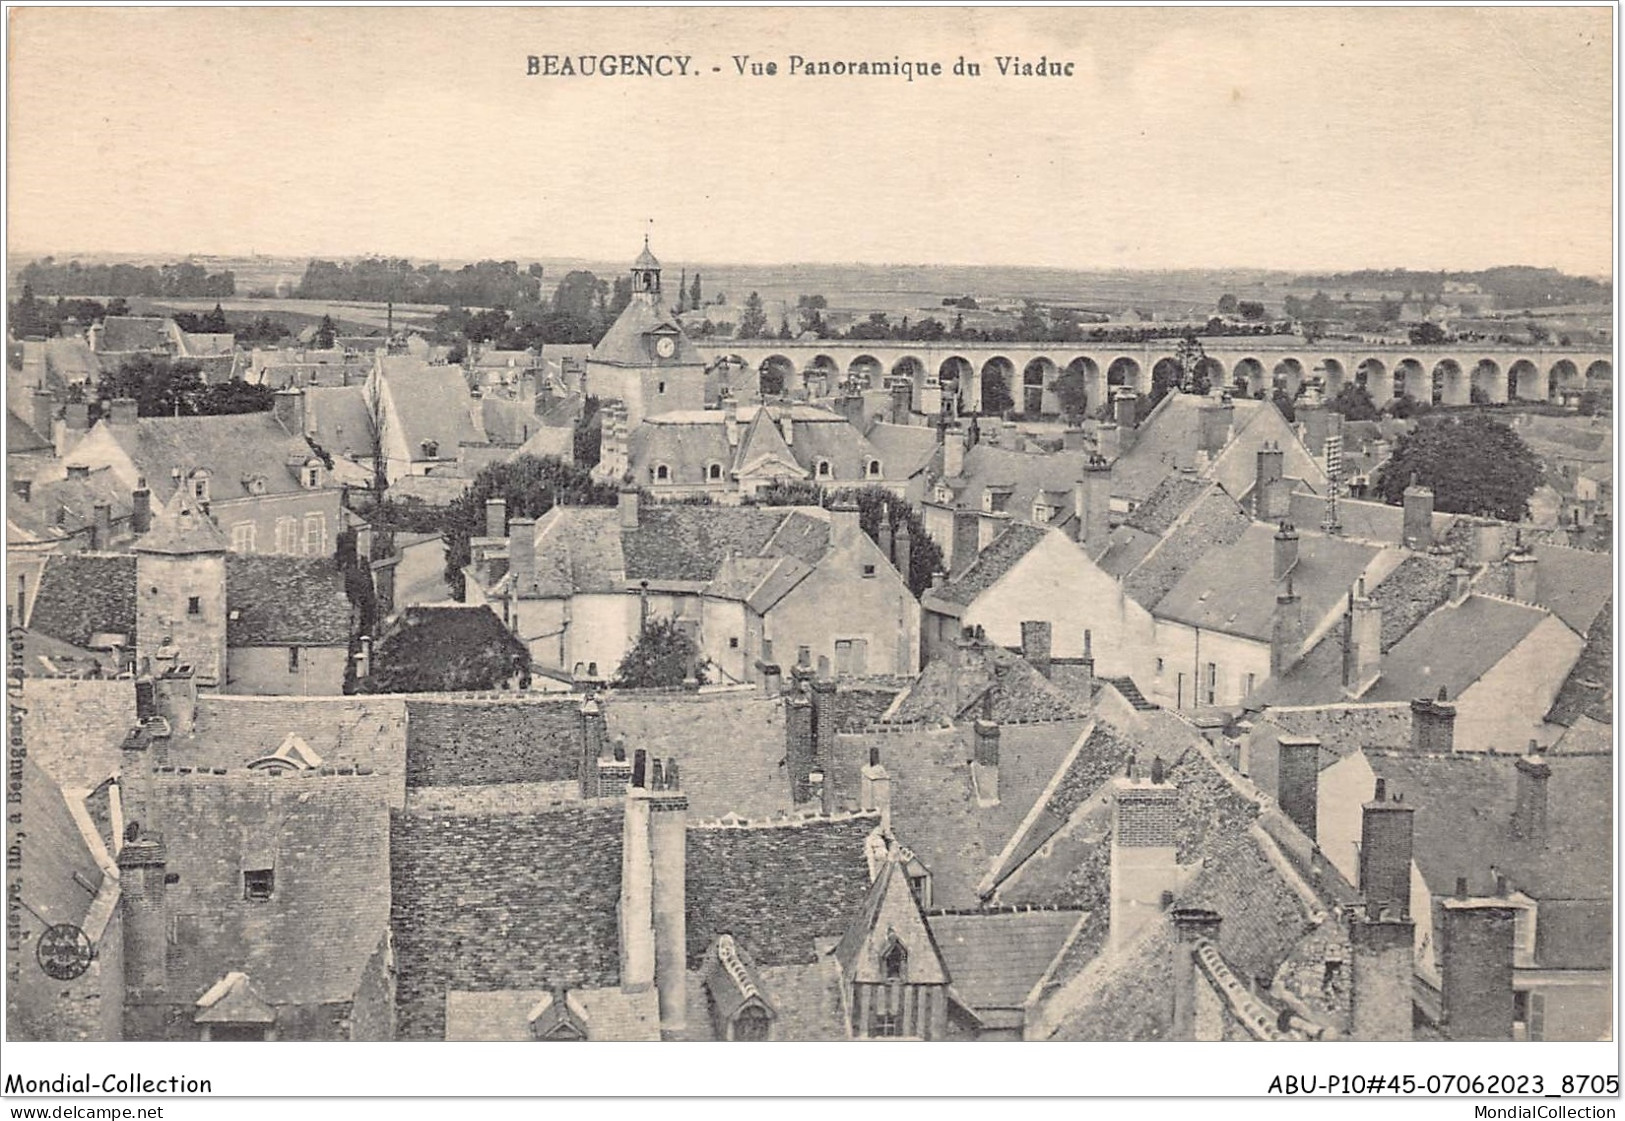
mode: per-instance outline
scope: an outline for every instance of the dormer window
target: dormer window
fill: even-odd
[[[902,943],[894,939],[882,956],[881,961],[882,976],[888,983],[906,981],[907,952]]]
[[[665,483],[670,481],[670,468],[666,463],[655,464],[653,477],[656,482]]]
[[[876,459],[871,459],[868,464],[867,469],[869,477],[874,478],[880,477],[882,473],[880,460]]]
[[[434,440],[424,440],[421,444],[422,458],[429,459],[437,458],[439,447],[438,442]]]
[[[193,496],[197,502],[205,504],[210,501],[209,490],[209,475],[207,471],[200,470],[192,474],[191,483]]]
[[[243,876],[244,886],[244,899],[250,901],[267,901],[272,898],[274,883],[274,874],[272,869],[244,870]]]
[[[324,465],[320,459],[313,458],[306,461],[301,470],[301,484],[308,489],[316,489],[320,487]]]
[[[718,463],[709,463],[706,469],[706,477],[707,481],[716,482],[722,480],[722,466]]]
[[[829,461],[824,459],[819,459],[816,464],[816,475],[820,478],[832,478],[833,474],[831,465]]]

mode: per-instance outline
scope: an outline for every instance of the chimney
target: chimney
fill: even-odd
[[[990,720],[977,719],[973,725],[974,749],[972,765],[972,775],[979,805],[990,806],[999,803],[999,775],[1001,730],[999,724]]]
[[[64,416],[66,427],[69,431],[82,432],[89,428],[89,404],[83,401],[75,402],[70,402],[65,407]]]
[[[505,499],[501,497],[494,497],[486,500],[485,507],[485,536],[491,538],[502,538],[507,536],[506,503]]]
[[[1254,516],[1257,520],[1266,521],[1279,520],[1285,512],[1278,509],[1282,488],[1276,485],[1284,481],[1284,453],[1277,444],[1267,440],[1256,452],[1256,475],[1254,493]]]
[[[1503,526],[1496,521],[1485,520],[1477,523],[1473,526],[1471,537],[1471,562],[1475,567],[1500,561],[1506,553],[1506,539]]]
[[[830,679],[818,679],[811,682],[810,699],[812,710],[812,725],[814,769],[824,776],[820,789],[822,807],[827,812],[833,810],[833,783],[831,779],[836,762],[836,736],[838,727],[836,709],[836,683]]]
[[[191,734],[195,725],[198,692],[195,678],[190,668],[176,667],[154,678],[154,701],[157,711],[168,723],[173,737],[180,738]]]
[[[856,548],[862,535],[860,509],[854,502],[842,501],[830,506],[830,511],[832,544],[837,550],[850,551]]]
[[[1319,737],[1281,735],[1278,740],[1277,801],[1281,809],[1311,841],[1317,840],[1318,794],[1321,744]]]
[[[300,437],[305,435],[306,408],[303,390],[296,386],[291,386],[277,391],[274,398],[273,413],[275,418],[290,435]]]
[[[945,429],[943,443],[943,475],[950,479],[957,478],[963,475],[965,455],[967,448],[966,434],[962,428],[956,425]]]
[[[1434,544],[1433,531],[1434,493],[1430,488],[1417,485],[1413,477],[1412,483],[1403,492],[1403,526],[1404,544],[1411,549],[1422,551],[1429,549]]]
[[[880,761],[879,747],[870,747],[869,752],[869,761],[860,771],[860,808],[867,812],[880,812],[882,830],[890,827],[891,781],[888,773]]]
[[[93,508],[93,517],[90,547],[93,552],[111,548],[112,534],[112,506],[107,503],[96,503]]]
[[[1047,679],[1052,676],[1052,625],[1049,621],[1037,620],[1026,620],[1021,622],[1022,655],[1029,664]]]
[[[1508,558],[1511,576],[1511,598],[1526,603],[1538,603],[1538,560],[1532,553],[1512,553]]]
[[[598,788],[600,760],[605,756],[606,736],[606,723],[602,709],[593,695],[589,694],[579,708],[580,728],[578,770],[580,793],[583,798],[602,796]]]
[[[651,844],[651,807],[650,792],[645,785],[648,773],[646,752],[639,748],[635,753],[632,771],[632,784],[627,791],[624,811],[621,889],[619,909],[620,971],[622,990],[646,991],[655,981],[654,892]]]
[[[1514,1013],[1513,972],[1516,908],[1459,898],[1443,900],[1440,946],[1445,1032],[1454,1041],[1512,1040]]]
[[[168,927],[165,895],[166,851],[162,840],[149,834],[125,844],[117,856],[123,924],[123,962],[125,1001],[146,1000],[164,993],[167,979]]]
[[[1273,579],[1277,583],[1289,574],[1297,564],[1299,556],[1299,539],[1294,527],[1290,522],[1282,521],[1274,538]]]
[[[637,529],[640,523],[639,495],[636,489],[628,487],[622,489],[619,493],[618,503],[619,513],[619,524],[622,529]]]
[[[896,529],[894,543],[895,567],[905,582],[909,581],[912,561],[912,535],[907,520],[899,520]]]
[[[776,664],[764,664],[760,670],[762,695],[772,698],[779,697],[783,691],[782,668]]]
[[[1207,454],[1210,460],[1218,455],[1229,442],[1234,420],[1234,403],[1227,394],[1211,395],[1204,399],[1199,410],[1199,429],[1198,450]]]
[[[877,546],[889,562],[895,563],[895,556],[892,521],[889,505],[882,508],[877,534]]]
[[[372,638],[367,635],[360,635],[358,642],[359,648],[355,657],[357,678],[365,678],[370,676],[370,669],[372,650]]]
[[[1366,595],[1363,576],[1350,593],[1344,621],[1342,683],[1345,696],[1358,699],[1377,679],[1381,671],[1381,608]]]
[[[138,536],[143,535],[150,530],[152,517],[151,493],[144,477],[139,477],[136,487],[132,493],[132,509],[131,524],[132,532]]]
[[[810,800],[809,778],[813,762],[814,745],[812,723],[812,703],[798,692],[786,696],[786,760],[793,803],[799,807]]]
[[[1063,431],[1062,438],[1062,450],[1068,452],[1085,451],[1088,445],[1087,435],[1082,428],[1068,428]]]
[[[1351,947],[1350,1038],[1362,1042],[1408,1042],[1412,1038],[1413,996],[1415,970],[1414,921],[1374,907],[1355,915],[1348,924]]]
[[[1289,572],[1285,590],[1277,595],[1272,621],[1272,637],[1270,653],[1270,669],[1272,677],[1277,677],[1291,669],[1301,657],[1305,638],[1301,599],[1293,592],[1293,583]],[[1277,557],[1279,561],[1280,536],[1277,540]]]
[[[911,386],[904,384],[896,384],[891,388],[890,397],[890,422],[897,425],[904,425],[909,422],[911,405]]]
[[[1458,563],[1449,573],[1450,582],[1449,603],[1453,606],[1460,605],[1471,593],[1472,571]]]
[[[510,595],[520,596],[534,584],[536,576],[535,535],[536,519],[527,517],[516,517],[510,520],[508,541],[510,585]]]
[[[1133,448],[1137,435],[1137,392],[1128,387],[1119,387],[1113,395],[1113,417],[1118,430],[1119,454],[1125,454]]]
[[[1216,912],[1204,909],[1180,908],[1172,912],[1173,935],[1171,968],[1173,981],[1174,1005],[1170,1040],[1192,1042],[1199,1040],[1196,1025],[1197,983],[1195,953],[1203,942],[1218,945],[1222,917]]]
[[[733,449],[737,448],[739,439],[738,403],[730,398],[723,407],[725,437],[729,448]]]
[[[1110,465],[1103,456],[1096,454],[1086,458],[1080,481],[1074,484],[1074,513],[1078,522],[1078,540],[1092,557],[1105,550],[1110,533],[1110,506],[1113,477]]]
[[[386,618],[395,612],[394,595],[396,567],[402,557],[398,553],[394,556],[372,562],[370,567],[379,617]]]
[[[1109,461],[1115,460],[1121,453],[1120,430],[1115,423],[1108,421],[1097,423],[1095,430],[1095,444],[1098,454]]]
[[[1448,702],[1446,689],[1441,687],[1437,700],[1418,698],[1411,701],[1412,725],[1412,750],[1419,753],[1450,755],[1454,752],[1453,732],[1456,715],[1456,706]]]
[[[1358,889],[1368,904],[1381,910],[1392,907],[1402,919],[1411,916],[1411,870],[1413,855],[1414,809],[1397,799],[1388,800],[1385,779],[1377,778],[1373,800],[1362,806],[1361,840],[1359,854]]]
[[[652,893],[655,973],[662,1038],[679,1038],[686,1021],[686,842],[688,799],[680,788],[677,761],[668,758],[663,784],[649,794],[648,802],[653,889]]]
[[[1532,742],[1529,754],[1520,757],[1515,761],[1516,777],[1516,800],[1513,827],[1515,837],[1533,846],[1544,846],[1547,840],[1548,788],[1551,769],[1538,752],[1537,745]]]
[[[30,397],[32,426],[42,439],[48,441],[53,440],[57,405],[56,398],[51,394],[42,390],[34,390]]]
[[[1092,631],[1085,629],[1083,639],[1083,651],[1081,663],[1083,674],[1083,680],[1082,685],[1085,697],[1092,695],[1095,672],[1095,662],[1092,650]]]
[[[135,399],[126,397],[112,398],[108,403],[107,421],[110,426],[124,426],[133,425],[138,418],[138,403]]]
[[[1126,946],[1135,934],[1162,912],[1164,893],[1176,889],[1178,877],[1176,829],[1178,789],[1160,780],[1160,765],[1152,781],[1121,780],[1116,784],[1110,859],[1109,939],[1114,951]]]
[[[974,563],[979,553],[979,542],[981,515],[977,510],[960,508],[953,511],[953,532],[950,563],[953,577],[959,576]]]

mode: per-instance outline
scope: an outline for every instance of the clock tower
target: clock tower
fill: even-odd
[[[661,264],[651,251],[646,236],[644,247],[631,269],[632,294],[629,304],[591,352],[586,363],[586,392],[604,401],[618,399],[625,403],[629,423],[635,425],[647,417],[675,411],[704,409],[706,363],[664,302],[661,291]]]

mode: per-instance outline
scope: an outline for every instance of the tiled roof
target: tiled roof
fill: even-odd
[[[578,989],[619,985],[618,924],[623,809],[619,803],[517,806],[505,813],[399,812],[389,831],[391,918],[397,953],[398,1039],[444,1039],[447,991],[538,990],[561,984]]]
[[[375,646],[370,673],[363,683],[367,692],[415,691],[422,692],[490,689],[528,671],[530,654],[524,644],[504,626],[489,605],[409,606],[389,626]]]
[[[27,623],[30,629],[79,646],[86,646],[94,634],[120,634],[133,640],[135,629],[136,562],[132,554],[54,554],[46,559]]]
[[[681,772],[693,819],[720,818],[732,813],[756,821],[793,809],[789,771],[781,765],[787,750],[783,701],[742,692],[676,696],[616,693],[600,698],[610,741],[624,740],[629,757],[640,748],[662,759],[676,759]]]
[[[981,552],[970,566],[942,587],[931,589],[927,599],[965,607],[1009,572],[1052,531],[1014,521]]]
[[[372,419],[364,385],[357,385],[336,387],[309,387],[304,390],[306,418],[311,440],[327,453],[354,459],[369,458],[375,454]]]
[[[94,507],[99,504],[110,505],[112,523],[119,537],[127,533],[132,509],[132,493],[109,467],[90,471],[84,478],[68,477],[46,481],[36,480],[26,501],[14,493],[6,507],[8,527],[15,527],[36,540],[53,540],[76,535],[86,540],[94,520]]]
[[[436,442],[440,458],[454,456],[460,443],[483,443],[483,436],[473,416],[481,404],[470,396],[468,385],[460,367],[449,365],[432,365],[411,356],[390,356],[381,358],[380,374],[393,412],[392,421],[398,427],[412,457],[419,458],[424,441]]]
[[[300,493],[298,469],[313,453],[302,435],[288,433],[270,412],[198,417],[141,417],[131,424],[109,425],[104,421],[98,422],[129,457],[137,472],[147,478],[155,503],[168,503],[176,487],[171,471],[177,467],[185,474],[196,468],[206,468],[211,474],[210,493],[216,501],[249,494],[249,480],[262,477],[267,495]]]
[[[1612,659],[1613,621],[1611,596],[1598,613],[1586,634],[1586,643],[1579,658],[1567,677],[1546,717],[1546,721],[1572,727],[1582,715],[1605,724],[1612,724],[1613,663]]]
[[[763,556],[772,557],[789,556],[808,566],[816,565],[830,545],[830,523],[827,517],[814,513],[811,508],[793,508],[785,517],[761,551]]]
[[[1119,555],[1118,530],[1113,536],[1114,545],[1099,559],[1103,569],[1122,579],[1125,592],[1148,610],[1155,609],[1191,567],[1209,553],[1235,544],[1253,523],[1234,500],[1218,486],[1212,486],[1183,512],[1180,520],[1159,540],[1146,536],[1142,541],[1127,541],[1128,549]]]
[[[1201,411],[1210,406],[1207,398],[1170,392],[1138,429],[1131,448],[1113,463],[1113,493],[1136,502],[1148,500],[1164,479],[1182,465],[1195,465]],[[1239,499],[1253,486],[1257,475],[1256,453],[1266,440],[1279,443],[1285,455],[1283,466],[1286,476],[1303,479],[1317,493],[1325,489],[1324,475],[1280,413],[1269,402],[1235,398],[1230,441],[1201,473],[1203,477],[1219,482],[1232,497]]]
[[[865,434],[868,440],[879,452],[885,477],[894,480],[905,480],[931,467],[940,446],[935,428],[922,425],[899,425],[883,422],[876,422],[870,426]]]
[[[1070,938],[1075,935],[1086,916],[1083,911],[1023,911],[927,914],[927,921],[951,976],[956,993],[974,1010],[1021,1008],[1051,968]]]
[[[672,506],[648,508],[641,512],[637,530],[621,533],[627,580],[702,581],[710,578],[725,555],[757,555],[790,510],[739,507]]]
[[[352,629],[352,608],[346,593],[344,577],[333,560],[326,558],[232,553],[226,557],[227,641],[230,647],[299,645],[348,646]]]
[[[1144,532],[1160,536],[1166,533],[1183,514],[1215,484],[1197,475],[1173,471],[1161,481],[1146,499],[1133,510],[1125,523]]]
[[[734,451],[729,445],[722,423],[673,423],[668,417],[656,416],[633,428],[628,435],[628,463],[635,479],[653,484],[656,465],[666,465],[672,482],[691,484],[708,481],[708,467],[719,464],[726,476],[734,458]]]
[[[689,965],[698,968],[715,937],[728,932],[760,966],[812,963],[816,957],[816,940],[841,936],[862,903],[870,883],[864,841],[879,823],[873,814],[811,819],[766,827],[691,827],[688,834],[686,911]]]
[[[1156,617],[1264,642],[1269,641],[1277,594],[1290,579],[1295,594],[1300,597],[1305,624],[1311,626],[1339,603],[1377,554],[1378,548],[1316,533],[1299,530],[1298,561],[1290,573],[1279,582],[1272,579],[1276,527],[1255,522],[1230,547],[1211,550],[1199,558],[1156,606]]]
[[[229,775],[153,775],[153,822],[162,830],[169,872],[180,877],[166,888],[166,906],[176,919],[168,956],[166,1003],[193,1002],[230,971],[242,971],[272,1005],[344,1002],[355,996],[363,970],[386,936],[389,913],[389,818],[380,780],[356,776],[279,778],[240,771]],[[244,899],[243,873],[269,867],[275,876],[270,900]]]
[[[830,956],[811,963],[760,967],[755,971],[759,986],[776,1013],[772,1029],[774,1041],[797,1042],[826,1042],[848,1039],[848,1030],[841,1004],[841,980],[838,966]],[[687,1021],[683,1038],[690,1041],[709,1042],[718,1038],[702,972],[690,971],[687,987]]]
[[[1070,494],[1075,483],[1080,480],[1087,453],[1076,451],[1042,454],[1021,452],[980,442],[966,449],[961,477],[965,485],[956,488],[956,505],[961,508],[984,509],[984,493],[993,489],[1010,494],[1006,508],[1017,517],[1030,516],[1035,497],[1044,491],[1058,491]]]
[[[414,697],[407,700],[406,774],[408,786],[457,786],[502,783],[563,781],[577,778],[582,741],[578,699],[524,694],[501,696],[435,699]]]
[[[1370,542],[1399,545],[1404,543],[1404,511],[1402,506],[1393,506],[1378,502],[1341,498],[1338,503],[1338,516],[1342,534],[1353,539]],[[1290,494],[1289,517],[1296,525],[1318,527],[1322,522],[1325,510],[1325,498],[1295,490]],[[1432,519],[1434,540],[1442,540],[1456,522],[1456,515],[1436,511]]]
[[[982,714],[981,698],[991,690],[993,695],[992,719],[1001,723],[1072,719],[1087,716],[1087,709],[1047,680],[1018,654],[981,643],[952,651],[930,662],[911,686],[889,720],[901,723],[917,722],[940,723]]]
[[[97,891],[105,876],[97,856],[106,856],[93,850],[92,843],[101,847],[94,834],[87,837],[69,806],[83,796],[66,793],[55,777],[40,766],[31,754],[20,761],[19,810],[27,824],[27,842],[19,847],[23,863],[12,873],[20,901],[41,923],[71,923],[85,930],[94,908]],[[17,1038],[14,1026],[8,1037]],[[91,936],[99,941],[100,929]],[[48,1032],[52,1025],[39,1025]]]
[[[102,353],[115,353],[145,351],[161,351],[171,348],[175,341],[173,321],[160,317],[106,316],[103,321],[98,348]]]
[[[92,789],[119,772],[122,758],[121,745],[137,721],[134,682],[114,679],[78,679],[25,677],[22,691],[23,733],[29,758],[44,768],[54,781],[69,789]]]

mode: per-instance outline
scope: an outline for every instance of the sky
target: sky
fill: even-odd
[[[1482,267],[1515,262],[1604,277],[1612,274],[1612,9],[1591,8],[603,9],[10,9],[8,250],[97,252],[621,259],[652,221],[656,250],[670,259],[757,264],[797,261],[1055,266],[1072,269]],[[688,54],[687,77],[527,76],[528,55]],[[936,78],[803,76],[786,72],[792,53],[809,59],[941,62]],[[1071,62],[1071,77],[1000,77],[997,57]],[[740,76],[732,56],[779,65],[775,76]],[[958,59],[981,64],[978,78],[952,74]]]

